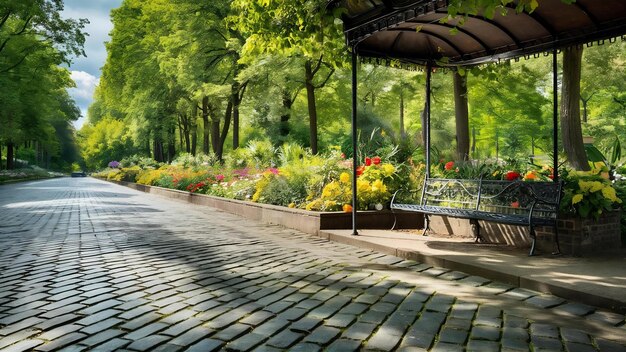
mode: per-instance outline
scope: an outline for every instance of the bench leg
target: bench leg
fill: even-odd
[[[481,237],[480,230],[481,228],[479,223],[478,220],[474,219],[470,219],[470,224],[472,231],[472,233],[475,237],[475,243],[482,242],[483,242],[482,235]]]
[[[391,208],[391,211],[393,215],[394,219],[393,225],[392,226],[390,230],[395,230],[397,223],[397,216],[393,208]]]
[[[531,242],[531,246],[529,254],[529,256],[534,256],[535,252],[536,236],[535,230],[533,225],[532,224],[529,226],[530,232]]]
[[[424,229],[422,233],[422,236],[427,236],[427,232],[430,230],[430,226],[429,217],[427,214],[424,214],[424,218],[425,224]]]

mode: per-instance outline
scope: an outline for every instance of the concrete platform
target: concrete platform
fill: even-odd
[[[626,314],[626,249],[609,255],[583,258],[547,254],[529,257],[526,250],[500,245],[478,244],[466,239],[426,236],[413,232],[377,230],[359,230],[359,236],[352,236],[352,230],[328,230],[321,233],[320,237],[338,242],[375,250],[405,258],[502,282],[523,288],[552,294],[567,299],[610,310],[622,314]]]

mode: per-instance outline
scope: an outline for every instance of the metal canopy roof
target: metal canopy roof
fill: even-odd
[[[330,0],[329,7],[346,7],[347,13],[343,15],[345,33],[348,45],[355,48],[359,56],[394,60],[421,65],[444,66],[472,65],[530,55],[594,41],[614,38],[626,34],[626,0],[578,0],[572,4],[566,4],[559,0],[539,0],[539,6],[533,13],[516,13],[514,1],[504,17],[498,10],[491,20],[479,15],[469,15],[464,25],[456,27],[458,19],[446,23],[440,20],[447,16],[447,0]]]

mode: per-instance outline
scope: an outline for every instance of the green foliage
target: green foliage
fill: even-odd
[[[184,168],[194,168],[211,166],[215,165],[218,161],[217,157],[213,154],[209,155],[201,154],[193,155],[186,153],[181,153],[177,158],[173,160],[172,165],[176,165],[181,166]]]
[[[25,1],[3,1],[0,5],[0,105],[0,146],[5,145],[10,149],[25,143],[35,142],[33,148],[34,153],[27,156],[30,162],[57,169],[69,170],[71,163],[78,160],[71,123],[80,116],[80,112],[65,90],[74,84],[69,76],[69,71],[59,65],[69,63],[71,56],[83,55],[84,34],[82,30],[87,20],[64,19],[60,14],[63,9],[63,2],[59,0]],[[40,161],[33,154],[46,155]]]
[[[564,194],[561,203],[561,211],[575,214],[584,218],[588,217],[592,217],[596,219],[605,211],[610,211],[619,207],[622,203],[611,183],[608,179],[608,172],[605,173],[605,177],[602,176],[603,169],[595,169],[589,172],[573,171],[562,173],[562,178],[565,182],[564,189]]]
[[[116,160],[121,160],[127,157],[137,154],[138,150],[134,145],[132,138],[127,130],[123,121],[108,117],[100,120],[96,125],[85,124],[78,134],[78,140],[82,150],[82,155],[88,170],[96,170],[106,165],[111,161]]]

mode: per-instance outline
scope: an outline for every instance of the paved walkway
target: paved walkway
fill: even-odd
[[[93,179],[62,179],[0,186],[0,351],[113,350],[210,351],[214,350],[301,351],[399,350],[468,351],[626,351],[626,327],[605,318],[582,318],[573,313],[586,306],[571,301],[569,310],[545,309],[527,302],[529,291],[455,271],[451,271],[365,249],[327,241],[290,230],[264,225],[204,207],[194,207]]]
[[[333,241],[368,248],[437,266],[481,276],[518,287],[551,294],[590,305],[584,314],[591,315],[597,310],[592,307],[600,307],[618,313],[613,318],[613,323],[618,326],[624,323],[626,311],[626,249],[618,249],[614,251],[581,258],[564,255],[560,256],[546,254],[529,257],[527,249],[519,249],[507,246],[474,243],[473,239],[430,236],[422,236],[407,231],[359,230],[359,236],[351,236],[352,230],[326,230],[319,236]],[[565,301],[555,307],[564,305]]]

